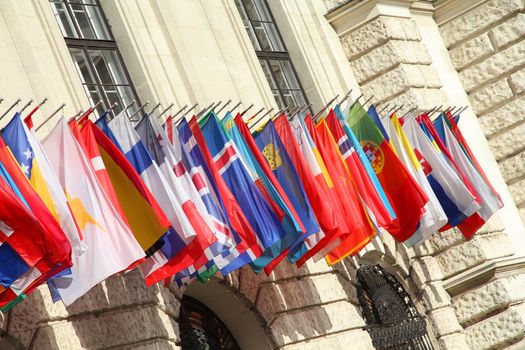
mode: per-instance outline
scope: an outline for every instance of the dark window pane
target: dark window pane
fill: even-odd
[[[272,89],[277,89],[277,85],[272,75],[269,65],[267,61],[263,59],[258,60],[260,61],[262,67],[269,84]]]
[[[88,50],[89,56],[92,61],[101,84],[128,84],[122,65],[116,52],[112,50]]]
[[[87,60],[85,54],[83,50],[78,48],[69,48],[70,52],[72,56],[76,69],[83,83],[87,83],[89,84],[96,83],[96,79],[92,73]]]
[[[111,37],[98,7],[96,6],[89,6],[70,4],[74,18],[80,31],[80,37],[86,39],[94,39],[109,40]]]
[[[279,108],[282,109],[286,107],[286,106],[278,90],[272,90],[273,95],[276,102]]]
[[[242,2],[249,17],[253,21],[271,21],[271,17],[265,1],[257,0],[243,0]]]
[[[67,11],[65,4],[61,2],[51,2],[51,7],[54,15],[57,20],[63,36],[66,37],[72,37],[70,38],[78,37],[75,30],[72,19]]]
[[[105,96],[111,106],[115,102],[119,103],[114,109],[115,116],[127,105],[134,99],[132,90],[130,86],[113,86],[109,87],[107,86],[103,86]]]
[[[102,100],[103,104],[102,102],[97,108],[95,112],[96,115],[98,116],[102,114],[106,107],[107,106],[104,106],[104,101],[101,96],[100,91],[97,85],[84,85],[84,87],[90,103],[92,106],[96,104],[100,101]]]

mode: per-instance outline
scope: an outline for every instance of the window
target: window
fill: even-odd
[[[138,101],[137,95],[104,15],[98,0],[50,0],[51,7],[61,30],[86,93],[92,105],[102,101],[96,112],[99,115],[115,102],[119,103],[112,111],[114,117],[134,99]]]
[[[269,8],[265,0],[235,0],[238,9],[250,39],[258,57],[275,99],[279,107],[283,108],[287,106],[299,106],[307,103],[307,100],[290,58]]]

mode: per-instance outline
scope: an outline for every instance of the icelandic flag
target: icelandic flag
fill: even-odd
[[[386,128],[387,132],[390,136],[390,142],[398,156],[428,197],[430,199],[425,206],[425,211],[415,232],[404,244],[410,247],[419,245],[425,241],[431,235],[446,225],[448,220],[446,215],[427,178],[427,174],[431,171],[431,167],[418,151],[414,149],[407,137],[396,115],[394,113],[386,123]]]
[[[211,178],[213,178],[214,184],[220,200],[226,214],[236,242],[236,248],[240,255],[224,268],[230,272],[243,266],[253,261],[262,254],[262,246],[255,232],[247,218],[222,175],[219,167],[223,167],[226,164],[222,162],[216,162],[205,140],[204,135],[194,116],[188,123],[195,141]],[[184,120],[180,123],[186,123]],[[236,156],[232,153],[231,156]],[[223,160],[228,163],[226,159]]]
[[[202,132],[206,140],[214,161],[227,185],[239,203],[251,226],[256,233],[264,250],[272,248],[281,251],[278,243],[284,238],[286,234],[278,218],[250,175],[239,159],[239,151],[233,142],[228,140],[215,115],[211,114],[202,127]]]
[[[290,262],[294,263],[305,254],[308,248],[304,242],[310,235],[314,235],[319,233],[320,229],[307,196],[297,173],[272,121],[269,121],[260,132],[255,135],[255,140],[259,149],[266,160],[273,173],[283,188],[298,216],[304,226],[304,233],[296,238],[296,239],[289,249],[288,257]]]
[[[402,126],[408,139],[414,148],[416,154],[420,153],[420,157],[427,165],[427,178],[434,192],[446,214],[448,219],[448,224],[452,227],[457,225],[476,212],[480,207],[476,200],[476,198],[469,190],[455,171],[449,164],[440,149],[434,145],[424,132],[419,126],[416,120],[412,118],[407,118]]]

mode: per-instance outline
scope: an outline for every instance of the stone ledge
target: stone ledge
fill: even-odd
[[[465,291],[471,290],[492,280],[507,277],[518,274],[525,273],[525,257],[507,257],[496,260],[488,261],[481,264],[447,279],[443,283],[444,287],[448,292],[453,297]]]
[[[499,310],[507,308],[510,304],[525,300],[525,274],[522,274],[494,280],[473,290],[471,290],[453,298],[452,302],[454,309],[459,321],[463,326],[475,323],[482,318]]]
[[[517,306],[512,306],[506,311],[486,319],[465,329],[465,334],[467,342],[472,349],[480,350],[491,349],[497,349],[503,347],[505,344],[514,343],[523,338],[525,334],[525,303]]]

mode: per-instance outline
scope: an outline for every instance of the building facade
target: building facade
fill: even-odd
[[[173,110],[199,103],[199,109],[218,101],[242,101],[241,110],[253,104],[253,111],[309,103],[315,112],[336,95],[343,96],[350,88],[354,99],[363,94],[379,106],[393,104],[425,111],[437,106],[469,106],[461,116],[460,127],[505,205],[469,242],[456,229],[436,234],[418,249],[408,249],[387,235],[361,255],[330,267],[323,261],[298,268],[283,261],[269,277],[246,268],[204,284],[196,282],[184,289],[145,286],[140,270],[107,279],[67,309],[60,303],[53,304],[47,287],[43,286],[0,319],[0,349],[189,349],[201,340],[221,349],[380,349],[364,305],[366,273],[378,273],[395,282],[411,302],[400,308],[424,316],[426,331],[423,348],[446,349],[525,349],[525,69],[525,2],[521,0],[360,0],[348,1],[326,0],[21,0],[0,2],[0,76],[5,107],[18,98],[50,98],[33,119],[38,126],[60,103],[66,103],[63,113],[69,117],[101,100],[100,112],[116,101],[115,114],[134,99],[140,104],[175,104]],[[43,138],[53,125],[52,119],[37,131]],[[8,116],[0,120],[0,128],[7,123]],[[384,299],[395,304],[396,296]],[[365,267],[379,265],[375,272]]]

